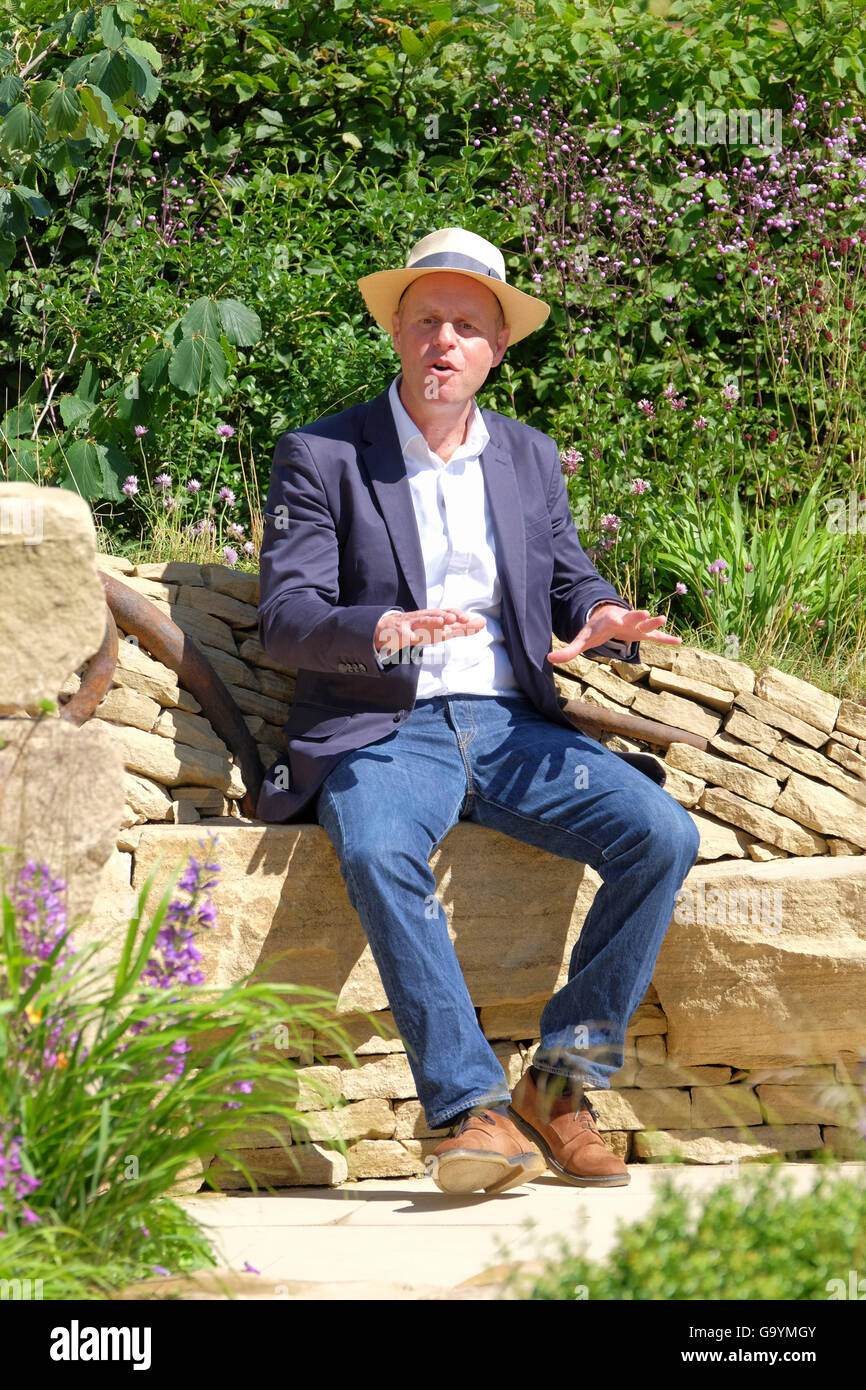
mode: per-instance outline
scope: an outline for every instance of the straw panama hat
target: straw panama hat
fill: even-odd
[[[510,330],[509,347],[542,325],[550,314],[550,306],[506,284],[504,259],[499,249],[481,236],[460,228],[445,228],[433,232],[415,244],[409,254],[405,268],[377,272],[358,279],[357,285],[373,318],[388,334],[392,333],[392,314],[396,311],[402,292],[415,280],[425,275],[448,270],[463,274],[484,284],[497,297]]]

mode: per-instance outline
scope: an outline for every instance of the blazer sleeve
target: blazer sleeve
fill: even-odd
[[[383,609],[381,602],[370,605],[339,605],[339,546],[336,526],[317,465],[304,435],[295,430],[280,436],[275,449],[264,515],[264,530],[260,559],[259,633],[265,652],[284,666],[322,672],[382,676],[383,670],[376,661],[372,638]]]
[[[596,570],[582,548],[569,505],[567,490],[559,463],[559,451],[555,441],[551,439],[551,473],[548,490],[548,501],[554,534],[554,570],[551,588],[551,608],[553,632],[562,641],[570,643],[586,623],[588,615],[594,607],[603,602],[614,602],[630,610],[628,605]],[[584,654],[636,663],[639,659],[639,643],[608,642],[588,650]]]

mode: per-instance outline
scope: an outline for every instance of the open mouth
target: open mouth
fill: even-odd
[[[433,376],[440,380],[446,379],[450,376],[456,374],[458,369],[454,366],[450,364],[442,362],[433,364],[428,369]]]

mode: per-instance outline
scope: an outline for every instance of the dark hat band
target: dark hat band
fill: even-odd
[[[424,257],[416,261],[405,269],[411,270],[436,266],[473,271],[502,281],[502,278],[494,268],[485,266],[483,262],[465,254],[452,252],[439,252]]]

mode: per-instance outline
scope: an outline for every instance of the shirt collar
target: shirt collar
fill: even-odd
[[[424,460],[436,458],[419,428],[408,414],[399,396],[398,387],[402,379],[401,372],[393,380],[389,389],[389,399],[401,449],[404,456]],[[490,440],[490,436],[477,403],[473,397],[473,411],[470,417],[466,440],[453,454],[448,463],[479,456]]]

